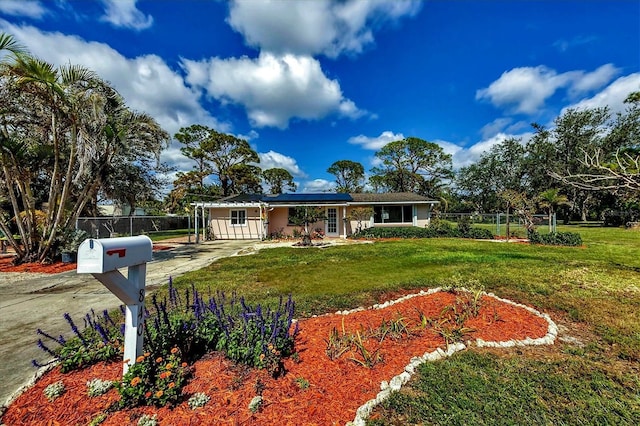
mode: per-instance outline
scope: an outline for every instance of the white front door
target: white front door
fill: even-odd
[[[336,237],[339,235],[338,231],[337,208],[327,208],[326,212],[325,231],[326,236],[331,237]]]

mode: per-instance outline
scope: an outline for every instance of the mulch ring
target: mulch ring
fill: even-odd
[[[1,258],[0,259],[0,272],[12,272],[35,273],[55,274],[75,270],[77,266],[77,262],[66,263],[60,262],[56,262],[49,264],[44,264],[37,262],[29,263],[25,263],[18,265],[13,265],[12,263],[14,256],[6,256]],[[171,245],[167,245],[153,244],[153,251],[161,251],[170,250],[175,247]]]
[[[102,425],[135,424],[143,414],[156,415],[159,425],[202,425],[219,424],[242,425],[342,425],[354,419],[358,407],[377,396],[382,383],[401,373],[413,358],[446,346],[442,337],[431,329],[419,327],[419,312],[430,318],[438,318],[446,307],[455,304],[457,296],[446,291],[409,298],[381,309],[368,309],[343,315],[331,314],[299,321],[299,333],[296,340],[297,359],[285,359],[286,375],[275,380],[264,370],[254,370],[235,365],[219,354],[209,354],[193,364],[193,379],[183,388],[184,400],[177,407],[143,407],[110,413]],[[120,398],[113,388],[103,396],[88,398],[86,382],[94,378],[117,380],[121,374],[121,363],[98,364],[83,370],[63,374],[56,368],[43,376],[35,385],[20,396],[8,408],[3,419],[7,425],[87,424]],[[550,326],[547,320],[525,309],[486,295],[481,300],[480,314],[464,325],[475,330],[464,336],[465,340],[505,341],[543,338]],[[334,327],[341,333],[354,333],[378,328],[383,321],[397,320],[400,316],[406,319],[412,335],[396,339],[388,337],[381,342],[373,338],[364,341],[368,350],[381,355],[381,361],[369,368],[360,365],[351,359],[363,359],[359,353],[349,352],[332,361],[326,353],[328,335]],[[68,392],[50,403],[42,393],[46,386],[61,379]],[[192,410],[187,403],[188,398],[198,392],[205,392],[211,399],[205,406]],[[248,409],[249,401],[260,393],[264,403],[258,412],[253,413]]]

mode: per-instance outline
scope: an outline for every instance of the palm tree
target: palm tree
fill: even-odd
[[[84,67],[71,65],[56,67],[19,50],[11,37],[0,33],[0,50],[16,51],[11,58],[0,63],[0,164],[6,191],[15,218],[20,217],[16,222],[22,241],[22,248],[15,246],[20,261],[46,260],[60,243],[61,234],[70,229],[89,200],[94,199],[97,193],[117,167],[125,168],[133,164],[144,170],[151,170],[153,161],[158,162],[160,151],[169,140],[168,134],[148,115],[131,112],[117,92],[92,71]],[[33,194],[33,184],[36,180],[49,182],[44,199]],[[46,204],[46,217],[43,224],[36,223],[36,204]],[[9,219],[5,213],[0,219],[0,227],[6,234]]]
[[[547,190],[538,195],[539,205],[541,208],[545,209],[548,215],[549,230],[551,233],[552,227],[552,216],[558,206],[565,205],[569,205],[568,199],[566,195],[560,194],[559,189],[555,188]]]

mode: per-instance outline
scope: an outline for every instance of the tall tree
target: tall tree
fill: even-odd
[[[234,189],[246,185],[248,177],[245,173],[250,170],[256,172],[254,178],[259,180],[258,168],[232,169],[236,166],[241,165],[259,164],[259,155],[252,149],[247,141],[228,134],[221,133],[205,126],[193,125],[182,129],[174,137],[185,146],[182,151],[187,157],[196,161],[198,171],[204,174],[207,170],[216,178],[220,185],[223,197],[232,194]],[[246,182],[234,185],[233,180],[234,175],[241,178]]]
[[[88,69],[72,65],[57,67],[24,53],[3,59],[0,68],[0,164],[2,168],[2,184],[0,190],[10,201],[10,208],[0,212],[0,230],[11,236],[14,222],[22,244],[9,237],[9,241],[16,251],[19,261],[45,260],[51,257],[61,243],[60,236],[73,226],[78,215],[95,196],[103,183],[110,166],[120,159],[139,161],[134,152],[145,157],[156,157],[169,137],[153,120],[146,120],[128,110],[115,90]],[[0,36],[0,44],[9,45],[6,36]],[[39,219],[38,210],[44,211],[44,219]],[[46,190],[40,190],[43,182],[47,185]]]
[[[552,228],[552,217],[555,212],[557,207],[564,205],[569,205],[568,199],[565,195],[560,193],[559,189],[554,188],[544,191],[538,195],[538,203],[541,208],[545,209],[548,215],[548,222],[549,230],[553,229]]]
[[[204,141],[210,136],[211,129],[201,125],[196,124],[185,128],[181,128],[179,132],[174,135],[174,138],[184,145],[180,150],[182,154],[196,162],[194,168],[197,174],[200,178],[199,185],[201,189],[205,186],[205,178],[213,172],[210,160],[208,158],[208,154],[203,148]]]
[[[262,176],[262,170],[257,166],[249,164],[235,164],[229,168],[227,174],[230,183],[228,189],[228,194],[258,194],[264,192],[261,184]]]
[[[374,155],[381,161],[381,165],[371,170],[376,175],[381,176],[386,185],[394,192],[414,192],[433,197],[438,195],[429,193],[429,189],[437,187],[445,179],[453,178],[451,155],[445,153],[439,145],[416,138],[411,137],[389,143]]]
[[[182,214],[190,212],[190,203],[196,201],[206,199],[213,199],[220,198],[221,194],[220,187],[216,185],[202,184],[203,178],[200,172],[193,170],[188,172],[178,172],[173,183],[173,188],[166,197],[164,203],[167,210],[173,213]]]
[[[498,194],[508,190],[518,193],[525,192],[527,187],[526,178],[527,177],[524,166],[525,154],[525,149],[520,140],[510,137],[501,143],[492,146],[490,150],[483,154],[477,162],[460,170],[457,177],[456,185],[463,198],[474,203],[478,211],[500,211],[503,205]],[[512,193],[508,192],[509,198]]]
[[[622,199],[635,200],[640,200],[640,92],[632,92],[625,101],[629,105],[626,111],[618,114],[612,121],[608,121],[608,114],[596,123],[598,132],[589,139],[587,143],[580,146],[580,151],[574,160],[579,166],[551,171],[554,177],[578,191],[599,192],[608,192]],[[582,112],[589,117],[598,111],[588,110]]]
[[[340,160],[333,163],[327,170],[328,173],[333,174],[336,178],[336,192],[341,193],[357,193],[362,192],[364,185],[364,166],[360,163],[349,160]]]
[[[283,168],[271,168],[263,171],[262,173],[265,183],[269,186],[271,194],[280,194],[287,190],[294,192],[296,191],[296,185],[293,180],[293,177],[290,172]]]

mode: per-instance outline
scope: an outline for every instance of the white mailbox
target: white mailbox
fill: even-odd
[[[81,243],[78,249],[77,262],[77,273],[103,273],[116,270],[122,268],[146,263],[152,260],[152,242],[150,238],[146,236],[135,236],[133,237],[126,237],[102,239],[88,239]]]
[[[145,236],[102,239],[88,239],[82,242],[78,249],[77,266],[77,273],[90,273],[104,285],[126,305],[124,356],[123,375],[128,369],[142,353],[143,347],[144,323],[144,306],[146,279],[146,263],[152,260],[152,241]],[[126,279],[118,269],[128,267],[128,274]]]

